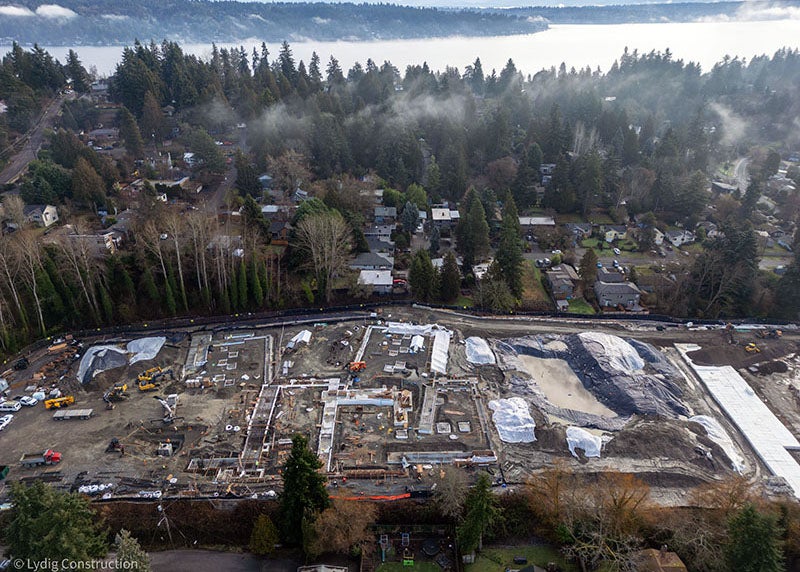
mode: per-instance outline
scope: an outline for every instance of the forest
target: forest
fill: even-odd
[[[797,257],[782,276],[759,269],[758,228],[780,226],[791,239],[800,209],[798,191],[772,191],[767,182],[798,146],[796,124],[800,103],[794,95],[800,76],[800,53],[789,49],[747,61],[727,58],[704,74],[696,64],[674,59],[670,52],[624,53],[607,73],[565,66],[523,77],[511,59],[502,70],[484,70],[479,59],[464,69],[431,70],[425,63],[402,70],[369,60],[344,71],[336,60],[296,62],[287,42],[278,53],[215,48],[208,61],[184,53],[178,44],[168,41],[127,47],[108,88],[125,154],[112,160],[83,143],[75,133],[95,127],[97,108],[81,98],[66,104],[60,126],[20,187],[24,202],[53,202],[75,225],[112,227],[119,212],[134,207],[130,241],[114,255],[93,256],[83,242],[40,241],[33,232],[20,231],[0,237],[0,325],[4,350],[10,352],[31,339],[66,329],[181,315],[225,314],[365,299],[369,294],[342,273],[350,254],[369,250],[363,231],[372,211],[372,189],[383,189],[384,205],[396,207],[402,218],[394,232],[398,269],[409,269],[417,298],[448,303],[470,291],[477,305],[504,311],[518,307],[522,241],[516,215],[548,213],[562,220],[581,221],[599,214],[614,223],[636,225],[642,230],[639,248],[650,251],[655,228],[694,228],[700,222],[712,222],[723,232],[701,241],[697,254],[662,277],[651,297],[651,311],[683,317],[796,319],[800,308],[800,261]],[[242,212],[235,222],[192,205],[193,200],[170,189],[170,204],[158,201],[156,189],[147,186],[135,199],[121,190],[142,171],[157,179],[157,157],[190,149],[202,159],[191,175],[212,188],[235,166],[235,191],[223,197],[226,212]],[[0,76],[15,78],[2,96],[11,103],[21,93],[35,103],[68,75],[76,92],[89,91],[90,82],[76,54],[64,66],[39,51],[26,52],[17,46],[3,60]],[[431,251],[410,252],[416,212],[444,202],[462,211],[461,223],[452,231],[463,268],[448,262],[441,272],[430,269],[430,259],[449,236],[430,236]],[[742,156],[750,157],[750,185],[734,194],[716,197],[708,190],[718,168]],[[260,207],[272,201],[291,210],[288,246],[271,244],[270,221]],[[246,140],[228,166],[215,141],[236,130],[246,124]],[[469,263],[484,260],[497,248],[497,264],[482,281],[476,278]],[[545,239],[578,267],[565,236],[556,234]],[[258,180],[259,173],[270,173],[275,193],[267,198]],[[771,222],[758,203],[764,196],[777,205]],[[552,178],[543,186],[539,167],[553,164]],[[298,188],[313,198],[289,208]],[[22,207],[4,198],[7,218]],[[799,169],[790,166],[787,175],[800,183]],[[242,248],[223,248],[233,240]],[[319,244],[336,246],[320,252]]]
[[[147,0],[134,2],[111,0],[66,0],[42,7],[36,1],[24,0],[5,10],[0,10],[0,44],[10,45],[14,41],[29,45],[46,40],[47,45],[125,45],[135,38],[178,38],[184,43],[237,42],[252,38],[334,40],[363,40],[526,34],[546,29],[546,24],[523,16],[465,10],[440,10],[433,8],[415,8],[389,4],[319,3],[300,2],[272,3],[228,1],[224,2],[177,0],[166,2]]]

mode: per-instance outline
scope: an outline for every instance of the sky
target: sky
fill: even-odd
[[[714,2],[719,0],[280,0],[287,1],[353,2],[358,3],[362,2],[373,3],[385,2],[402,5],[413,6],[458,7],[509,7],[532,6],[537,7],[541,6],[552,7],[565,6],[570,7],[592,5],[623,5],[646,4],[679,3],[703,3]],[[239,0],[244,1],[262,2],[267,0]]]

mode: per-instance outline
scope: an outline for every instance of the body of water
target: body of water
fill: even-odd
[[[675,23],[604,25],[556,25],[544,32],[528,35],[469,38],[462,37],[361,42],[346,41],[328,42],[296,42],[291,44],[295,59],[308,62],[313,51],[318,53],[324,65],[332,54],[346,71],[356,61],[364,62],[370,57],[379,64],[389,60],[403,72],[407,65],[425,62],[433,69],[442,69],[446,66],[456,66],[461,70],[480,56],[486,73],[495,68],[499,71],[511,57],[520,71],[528,75],[565,62],[568,68],[600,67],[605,72],[626,48],[643,52],[670,49],[676,59],[699,62],[705,72],[726,55],[748,58],[763,54],[771,55],[781,47],[800,48],[800,20],[774,20],[770,21]],[[111,75],[121,56],[122,46],[102,47],[79,46],[74,47],[86,67],[95,66],[100,75]],[[184,51],[203,57],[211,56],[211,44],[185,44]],[[70,47],[44,47],[63,62]],[[235,46],[244,45],[249,53],[262,43],[259,39],[228,45]],[[271,56],[277,56],[279,43],[267,42]],[[3,53],[10,48],[0,46]]]

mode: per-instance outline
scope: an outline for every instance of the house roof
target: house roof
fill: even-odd
[[[55,209],[55,207],[51,205],[36,204],[32,205],[25,205],[23,208],[23,214],[26,216],[30,216],[34,214],[39,214],[43,213],[45,209],[49,207]]]
[[[396,226],[392,225],[373,225],[375,226],[367,227],[364,231],[365,236],[384,236],[389,237]]]
[[[599,298],[600,297],[606,295],[635,295],[642,293],[636,285],[629,282],[612,283],[598,282],[595,283],[595,290]]]
[[[285,228],[289,226],[288,223],[281,221],[275,221],[270,224],[269,232],[273,234],[278,233]]]
[[[640,551],[637,556],[637,560],[639,564],[639,569],[646,572],[684,572],[688,569],[675,552],[661,551],[653,548]]]
[[[606,231],[606,232],[611,231],[613,231],[620,234],[623,234],[627,232],[627,227],[623,225],[610,225],[605,227]]]
[[[387,239],[383,236],[377,235],[369,235],[365,237],[371,252],[380,252],[385,251],[389,253],[394,250],[394,243]]]
[[[555,226],[555,221],[553,217],[544,216],[536,217],[527,217],[519,216],[519,224],[522,226]]]
[[[597,281],[607,283],[620,283],[625,281],[625,276],[619,272],[615,270],[610,269],[606,267],[598,268],[597,277]]]
[[[433,221],[441,222],[444,221],[451,221],[451,213],[450,209],[446,208],[432,208],[431,211]]]
[[[571,265],[567,264],[559,264],[561,265],[554,266],[547,272],[548,276],[551,272],[552,273],[565,277],[570,280],[574,281],[580,279],[575,269]]]
[[[365,253],[359,253],[350,264],[351,267],[362,266],[386,266],[392,269],[393,265],[393,258],[372,252],[367,252]]]
[[[563,226],[568,229],[574,232],[579,231],[585,234],[592,232],[592,227],[591,223],[567,223]]]
[[[397,211],[396,207],[386,207],[380,206],[382,207],[374,207],[374,217],[397,217]]]
[[[392,286],[393,282],[392,274],[390,270],[361,270],[359,275],[358,282],[359,284],[363,284],[375,286]]]

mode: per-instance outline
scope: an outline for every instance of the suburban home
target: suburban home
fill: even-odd
[[[579,278],[574,268],[567,264],[561,264],[551,268],[545,274],[553,296],[554,300],[568,300],[573,297],[575,285]]]
[[[639,304],[641,292],[637,286],[629,282],[624,282],[608,283],[597,281],[594,286],[595,293],[598,304],[602,307],[608,307],[612,308],[620,305],[631,310],[635,310],[639,308]]]
[[[397,208],[395,207],[376,206],[374,209],[374,219],[376,224],[385,224],[394,223],[397,218]]]
[[[567,230],[574,235],[575,239],[579,241],[587,238],[591,237],[592,233],[592,225],[589,223],[566,223],[564,226],[566,230]]]
[[[351,269],[360,270],[393,270],[394,262],[392,257],[372,252],[367,252],[365,253],[359,253],[349,265]]]
[[[56,207],[52,205],[26,205],[23,210],[23,214],[27,222],[35,224],[41,227],[48,227],[58,221],[58,213]]]
[[[529,230],[533,227],[554,227],[556,224],[553,217],[545,216],[519,216],[519,222],[520,226],[523,231]]]
[[[273,185],[273,178],[271,175],[264,173],[257,178],[261,186],[262,190],[266,191],[271,189]]]
[[[678,555],[674,552],[668,551],[666,546],[662,546],[661,551],[653,548],[643,550],[635,555],[635,560],[637,564],[637,570],[644,572],[687,572],[687,568]]]
[[[708,221],[702,221],[697,224],[696,229],[700,229],[701,228],[705,230],[706,236],[707,238],[712,239],[719,237],[721,234],[718,229],[718,227],[715,223]]]
[[[613,269],[606,267],[598,268],[596,280],[600,282],[609,283],[621,283],[627,281],[624,275],[615,269]]]
[[[271,243],[274,245],[287,245],[290,231],[290,224],[284,221],[274,221],[270,223],[269,231],[271,239]]]
[[[627,227],[623,225],[611,225],[605,227],[604,238],[607,243],[611,243],[617,240],[624,240],[627,236]]]
[[[664,233],[657,228],[652,229],[654,233],[653,235],[654,239],[653,241],[656,246],[660,246],[663,244],[664,238]]]
[[[442,229],[450,229],[452,222],[451,213],[452,211],[447,207],[433,207],[431,210],[431,217],[433,224]]]
[[[395,225],[376,225],[368,227],[363,230],[365,237],[376,237],[383,238],[387,240],[390,240],[392,233],[395,228]]]
[[[666,231],[665,237],[673,246],[678,247],[684,244],[695,242],[695,236],[693,232],[685,229],[678,230]]]
[[[389,294],[392,292],[393,282],[392,274],[390,270],[361,270],[358,279],[358,284],[363,285],[371,286],[373,293],[380,294]]]
[[[293,194],[293,198],[294,202],[299,203],[304,201],[309,198],[308,192],[301,189],[297,188]]]
[[[94,234],[81,234],[77,233],[72,225],[65,225],[44,236],[42,241],[47,244],[53,244],[68,245],[76,251],[85,253],[92,258],[103,258],[108,254],[114,254],[117,250],[118,245],[121,243],[122,237],[119,233],[108,229],[100,231]]]
[[[713,181],[711,184],[711,192],[718,194],[732,194],[738,191],[738,187],[730,184],[725,183],[721,181]]]

